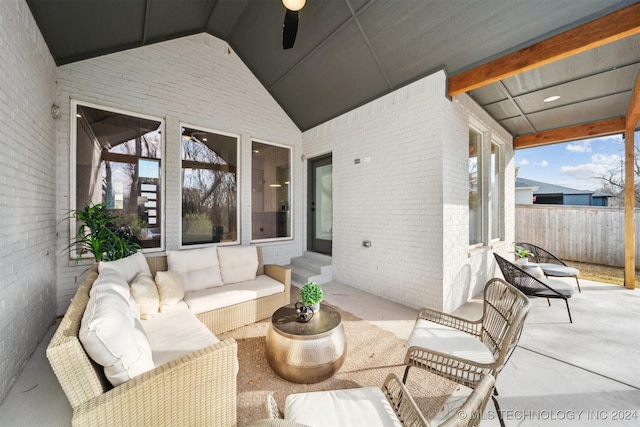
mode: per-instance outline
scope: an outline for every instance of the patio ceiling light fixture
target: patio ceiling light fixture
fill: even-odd
[[[544,103],[547,103],[555,101],[561,98],[559,97],[561,96],[555,95],[551,96],[550,96],[544,99],[543,100]]]

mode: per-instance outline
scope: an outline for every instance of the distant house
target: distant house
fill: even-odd
[[[608,206],[608,199],[610,195],[600,192],[589,190],[581,190],[542,182],[523,178],[517,178],[515,185],[515,198],[516,204],[547,204],[570,205],[593,206]]]

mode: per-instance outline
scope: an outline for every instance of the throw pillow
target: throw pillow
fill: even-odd
[[[128,301],[117,292],[106,287],[101,287],[90,298],[82,318],[79,336],[85,350],[91,359],[104,367],[105,375],[112,385],[117,386],[155,367],[151,355],[151,347],[142,327],[136,326],[139,322],[133,317]],[[115,273],[109,271],[106,275]]]
[[[101,273],[107,269],[114,269],[120,272],[126,279],[127,283],[131,283],[139,272],[145,272],[151,274],[148,264],[145,257],[141,251],[140,251],[133,255],[114,261],[101,261],[99,265],[99,273]]]
[[[147,320],[154,316],[158,313],[160,302],[158,290],[155,282],[151,274],[141,272],[135,277],[130,286],[131,294],[139,307],[140,311],[140,319]]]
[[[159,295],[160,308],[160,312],[166,311],[179,302],[183,300],[185,292],[181,278],[179,275],[170,271],[157,271],[155,279]]]
[[[228,246],[226,247],[218,247],[217,250],[222,278],[225,284],[229,284],[255,280],[258,266],[258,258],[256,246]]]
[[[185,292],[196,291],[213,287],[222,286],[223,282],[218,261],[218,255],[215,247],[209,247],[205,248],[177,251],[167,251],[167,258],[168,270],[178,274],[182,280]]]

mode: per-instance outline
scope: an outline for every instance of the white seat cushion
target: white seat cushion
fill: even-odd
[[[401,427],[402,425],[382,391],[376,387],[366,387],[353,389],[300,393],[288,395],[285,401],[284,419],[316,427],[358,426],[377,427],[388,426]]]
[[[154,364],[159,366],[197,350],[217,343],[219,340],[188,308],[170,311],[141,322],[149,340]]]
[[[538,279],[543,282],[556,291],[565,296],[570,297],[574,292],[574,288],[571,284],[566,283],[562,280],[554,279],[546,278],[548,279]],[[550,291],[543,291],[536,294],[536,295],[541,296],[548,295],[552,296],[553,295],[558,295]]]
[[[206,248],[194,249],[178,251],[167,251],[167,257],[168,271],[177,273],[182,280],[183,287],[185,292],[200,290],[223,285],[216,247],[208,247]]]
[[[218,246],[217,250],[222,278],[225,285],[249,281],[255,279],[259,262],[256,247],[252,246]]]
[[[550,276],[563,277],[571,277],[579,275],[579,270],[575,268],[561,265],[557,264],[547,263],[542,263],[537,265],[544,271],[544,273]]]
[[[454,328],[442,325],[422,319],[418,319],[410,336],[407,342],[407,347],[418,346],[481,363],[493,363],[495,360],[490,349],[479,340],[471,335]]]
[[[185,292],[184,299],[192,311],[197,314],[221,308],[267,296],[283,292],[284,290],[284,285],[276,280],[266,275],[259,275],[255,280],[212,288],[202,290],[195,292]]]

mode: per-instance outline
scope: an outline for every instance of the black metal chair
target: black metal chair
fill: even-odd
[[[566,263],[550,252],[536,245],[525,242],[514,243],[516,246],[520,246],[530,251],[530,255],[533,259],[534,262],[538,263],[546,277],[575,277],[579,293],[581,290],[578,278],[579,270],[573,267],[568,266]]]
[[[529,273],[519,266],[494,253],[494,256],[499,266],[506,281],[513,286],[529,297],[535,297],[546,298],[549,305],[551,305],[549,300],[553,298],[564,300],[566,305],[569,317],[570,323],[572,323],[572,318],[569,307],[568,300],[574,292],[573,287],[561,281],[550,279],[538,278]]]

